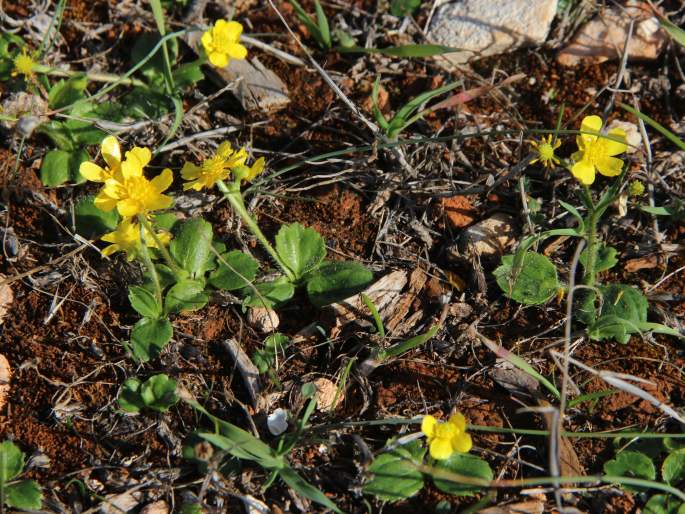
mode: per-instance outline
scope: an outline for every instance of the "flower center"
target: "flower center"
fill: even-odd
[[[217,52],[222,53],[228,53],[230,45],[234,44],[236,42],[226,34],[222,32],[217,34],[215,30],[213,44]]]
[[[27,76],[31,74],[35,65],[34,61],[31,57],[24,53],[22,53],[15,58],[14,61],[15,68],[17,72]]]
[[[589,160],[590,162],[595,163],[603,157],[607,155],[606,146],[606,141],[600,138],[587,145],[585,152],[585,158]]]
[[[221,157],[213,157],[203,162],[201,167],[202,171],[202,174],[206,176],[215,180],[221,178],[225,171],[225,160]]]
[[[125,186],[128,198],[142,205],[144,205],[149,198],[154,197],[157,193],[151,182],[144,177],[130,177],[126,182]]]
[[[544,161],[551,160],[554,156],[554,150],[551,144],[546,143],[539,145],[538,149],[540,158]]]

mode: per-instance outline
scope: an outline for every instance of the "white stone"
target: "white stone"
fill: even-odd
[[[276,408],[272,413],[267,416],[267,426],[271,435],[278,436],[285,432],[288,428],[288,416],[287,411],[281,408]]]
[[[275,311],[271,309],[262,307],[254,307],[249,310],[247,317],[248,324],[260,332],[265,333],[277,330],[280,323],[280,319]]]
[[[428,38],[431,42],[459,49],[460,51],[442,55],[452,64],[463,64],[470,60],[503,53],[525,46],[544,43],[557,9],[557,0],[459,0],[451,3],[444,4],[437,8],[428,31]],[[438,62],[445,62],[443,58],[438,58]]]
[[[573,66],[581,62],[592,63],[600,63],[608,60],[621,58],[631,23],[634,22],[632,35],[628,47],[628,56],[632,59],[654,60],[659,56],[668,39],[666,32],[660,28],[659,20],[651,15],[651,8],[647,2],[630,0],[625,7],[617,8],[613,7],[604,9],[594,18],[581,27],[569,44],[559,52],[557,59],[559,63],[565,66]]]
[[[641,149],[643,140],[637,125],[633,123],[619,120],[614,120],[608,125],[607,130],[610,131],[615,128],[621,128],[626,134],[626,139],[628,144],[627,153],[634,153]]]

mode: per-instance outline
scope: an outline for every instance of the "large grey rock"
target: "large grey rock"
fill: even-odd
[[[437,59],[448,66],[452,64],[463,64],[470,60],[511,51],[519,47],[540,44],[545,41],[557,8],[557,0],[459,0],[444,4],[437,8],[429,28],[428,37],[431,42],[459,49],[460,51],[443,55],[447,61],[441,58]]]

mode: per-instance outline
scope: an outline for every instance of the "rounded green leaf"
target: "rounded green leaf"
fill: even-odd
[[[620,477],[621,476],[639,478],[649,480],[654,480],[656,476],[656,469],[651,459],[643,453],[634,451],[623,451],[613,459],[605,463],[603,467],[604,473],[607,475]],[[623,485],[621,486],[627,490],[636,490],[631,487]]]
[[[0,446],[0,483],[5,483],[11,480],[22,472],[24,465],[24,454],[12,441],[5,441]]]
[[[50,187],[58,186],[68,181],[70,176],[70,165],[71,153],[63,150],[50,150],[43,159],[40,171],[41,180],[44,185]]]
[[[373,279],[373,273],[357,262],[349,261],[329,261],[324,264],[307,278],[307,290],[310,301],[316,306],[320,307],[343,300],[364,290]]]
[[[642,511],[643,514],[681,514],[685,511],[683,508],[685,504],[673,496],[664,494],[658,494],[651,497]]]
[[[472,455],[457,452],[452,454],[448,459],[444,460],[435,461],[434,467],[439,470],[445,470],[455,474],[491,481],[493,478],[493,472],[487,461]],[[436,487],[442,491],[457,496],[470,496],[482,489],[482,488],[472,485],[467,485],[449,480],[433,478]]]
[[[75,224],[76,232],[87,239],[94,239],[108,232],[114,231],[119,221],[119,216],[116,209],[108,212],[105,212],[94,206],[94,195],[89,195],[79,200],[75,206]]]
[[[170,341],[173,335],[173,327],[167,318],[157,319],[143,318],[135,324],[131,333],[131,341],[134,358],[141,362],[146,362],[158,355],[166,344]]]
[[[204,286],[203,282],[195,280],[182,280],[170,288],[166,294],[165,299],[165,308],[166,312],[171,312],[192,311],[199,310],[207,304],[209,298],[204,291]]]
[[[196,277],[204,273],[210,255],[213,235],[211,224],[200,218],[194,218],[183,223],[175,237],[171,242],[169,248],[171,254],[181,267],[193,276]]]
[[[13,484],[7,486],[5,492],[5,503],[9,506],[17,509],[34,511],[40,509],[42,505],[42,492],[40,487],[34,480],[23,480],[23,481]]]
[[[154,294],[153,294],[148,290],[140,286],[130,286],[128,296],[130,302],[133,308],[142,316],[150,318],[157,318],[161,316],[162,312],[162,308]]]
[[[160,412],[164,412],[179,401],[176,392],[177,382],[164,374],[159,374],[151,377],[142,384],[140,388],[140,397],[146,407]]]
[[[367,471],[373,475],[362,488],[364,493],[373,495],[384,501],[399,501],[410,497],[420,491],[424,484],[422,473],[416,468],[419,461],[406,448],[400,447],[391,452],[384,453],[375,458]]]
[[[255,259],[241,251],[235,250],[230,252],[222,254],[218,260],[218,268],[212,272],[209,279],[209,283],[216,288],[230,291],[240,289],[253,282],[256,276],[259,265]]]
[[[120,408],[126,412],[135,413],[139,412],[144,407],[144,403],[141,398],[139,393],[141,382],[136,378],[129,378],[121,386],[117,400]]]
[[[295,290],[293,284],[284,279],[271,282],[260,283],[243,289],[243,294],[245,295],[244,304],[250,307],[265,307],[269,308],[276,307],[293,297]]]
[[[296,279],[302,278],[305,274],[314,270],[320,265],[326,254],[326,250],[324,241],[320,234],[312,228],[306,228],[302,225],[298,223],[294,223],[282,226],[276,236],[276,251],[281,259],[285,264],[295,275]]]
[[[533,252],[526,252],[518,263],[514,255],[507,255],[502,258],[502,263],[494,272],[498,284],[506,296],[520,303],[528,305],[536,305],[544,303],[553,297],[560,287],[557,274],[557,269],[550,259],[543,255]]]
[[[682,483],[685,487],[685,450],[678,450],[669,454],[662,464],[662,477],[669,485],[676,486]]]

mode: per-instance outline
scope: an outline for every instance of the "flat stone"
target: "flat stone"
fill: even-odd
[[[621,59],[631,21],[635,20],[632,36],[628,45],[628,55],[629,59],[648,60],[653,60],[657,58],[666,44],[668,37],[666,33],[660,26],[658,18],[651,15],[651,7],[646,2],[630,1],[625,8],[610,8],[602,9],[598,15],[581,27],[571,41],[557,56],[557,61],[564,66],[574,66],[581,62],[590,63],[599,63],[614,59]]]
[[[471,226],[462,233],[459,239],[459,245],[465,254],[471,253],[483,257],[499,255],[503,255],[508,247],[512,245],[514,241],[514,228],[515,224],[512,217],[503,213],[496,213],[491,217],[481,221]]]
[[[437,62],[449,67],[488,56],[502,54],[524,46],[530,46],[544,43],[557,9],[557,0],[459,0],[454,2],[444,4],[437,8],[430,25],[427,36],[431,42],[459,49],[459,51],[442,55]]]

